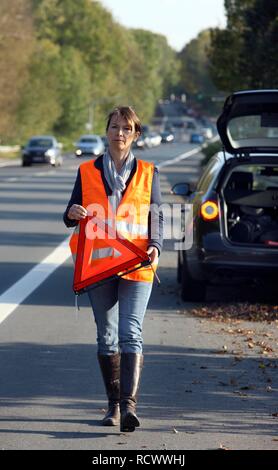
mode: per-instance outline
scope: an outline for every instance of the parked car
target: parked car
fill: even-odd
[[[50,164],[53,166],[60,166],[63,160],[62,157],[62,144],[57,141],[55,137],[46,135],[39,136],[35,136],[31,137],[26,146],[22,147],[22,166],[29,166],[35,163],[45,163]]]
[[[80,139],[75,144],[75,153],[76,157],[82,157],[83,155],[98,156],[104,153],[105,149],[105,146],[100,136],[96,135],[84,135],[80,137]]]
[[[237,92],[228,97],[224,105],[223,111],[217,122],[217,127],[224,149],[210,159],[195,189],[185,182],[174,185],[172,193],[185,196],[187,201],[193,205],[193,223],[184,226],[185,237],[193,236],[193,245],[187,250],[179,250],[178,255],[178,278],[181,283],[182,298],[186,301],[205,301],[207,286],[212,283],[223,283],[259,281],[277,283],[278,279],[278,90],[255,90],[249,91]]]

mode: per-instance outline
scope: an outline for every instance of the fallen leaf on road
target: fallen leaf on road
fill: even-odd
[[[227,347],[228,346],[223,346],[221,350],[217,350],[211,351],[215,354],[226,354],[228,352]]]
[[[222,444],[221,443],[218,450],[222,450],[227,451],[232,450],[226,446]]]
[[[197,316],[217,321],[225,322],[233,320],[235,323],[236,320],[261,321],[265,321],[270,322],[278,320],[278,305],[256,303],[244,302],[237,302],[233,303],[212,303],[206,307],[194,308],[189,312]]]

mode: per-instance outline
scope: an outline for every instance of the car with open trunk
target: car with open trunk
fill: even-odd
[[[184,182],[176,184],[171,193],[184,196],[187,203],[193,204],[193,222],[184,226],[184,238],[194,239],[190,249],[183,249],[178,252],[178,279],[181,283],[182,298],[186,301],[205,301],[207,288],[211,284],[229,284],[235,282],[246,282],[275,283],[278,279],[278,90],[251,90],[232,93],[226,100],[223,110],[217,122],[217,128],[224,148],[209,160],[195,188]]]

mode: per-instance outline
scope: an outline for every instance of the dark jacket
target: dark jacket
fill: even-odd
[[[161,205],[161,196],[158,169],[155,167],[152,185],[151,198],[151,208],[148,221],[149,231],[149,246],[156,246],[160,253],[161,253],[163,242],[163,212],[157,210]],[[67,227],[75,227],[78,223],[78,221],[70,220],[67,216],[70,207],[74,204],[82,205],[82,186],[80,170],[79,169],[72,193],[63,217],[64,222]],[[107,196],[111,196],[112,192],[104,176],[103,163],[103,155],[95,161],[95,167],[101,171],[102,180],[104,185]],[[129,179],[127,180],[126,187],[127,188],[137,169],[137,161],[135,158],[135,164],[131,172]],[[125,191],[124,189],[123,194],[124,196]]]

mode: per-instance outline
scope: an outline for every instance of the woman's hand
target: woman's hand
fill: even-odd
[[[157,248],[153,246],[150,246],[147,251],[148,256],[149,255],[151,262],[151,264],[157,264],[158,262],[159,252]]]
[[[75,204],[70,207],[70,208],[67,215],[70,220],[80,220],[86,218],[87,214],[87,211],[83,206]]]

